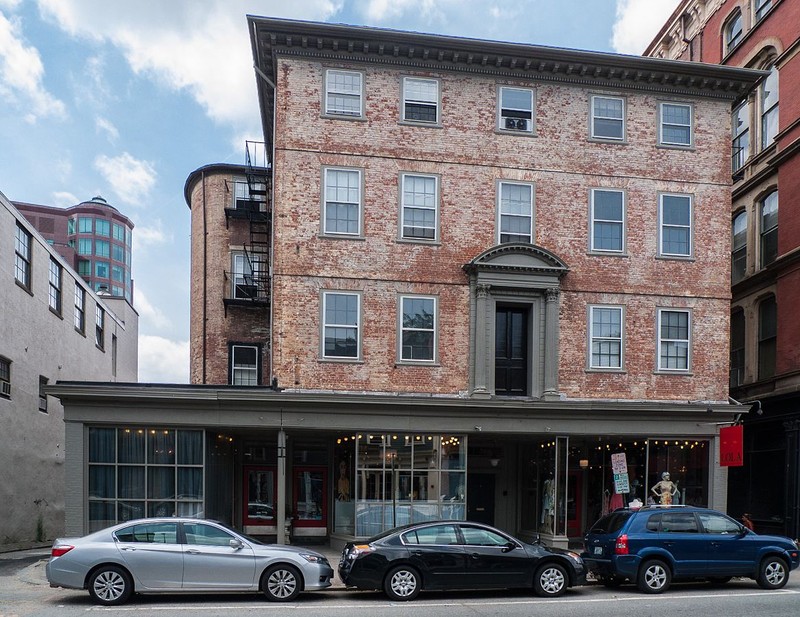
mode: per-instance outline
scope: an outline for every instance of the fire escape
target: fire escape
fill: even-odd
[[[225,299],[226,310],[228,305],[249,306],[270,306],[270,262],[272,210],[270,201],[271,187],[271,170],[266,159],[266,145],[262,142],[246,141],[245,182],[235,182],[233,208],[226,208],[226,219],[247,220],[249,229],[249,242],[244,242],[244,254],[235,265],[233,272],[229,273],[229,277],[233,282],[228,284],[230,290]]]

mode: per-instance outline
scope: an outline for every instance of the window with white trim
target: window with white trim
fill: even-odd
[[[733,218],[732,233],[732,257],[731,261],[732,279],[732,283],[736,283],[744,278],[746,273],[747,257],[747,211],[742,211]]]
[[[742,15],[740,11],[737,10],[735,14],[724,27],[724,35],[725,47],[724,54],[728,53],[741,42],[743,35]]]
[[[323,207],[324,226],[323,233],[333,235],[349,235],[356,236],[361,234],[361,171],[352,169],[326,168],[324,172],[324,203]]]
[[[362,73],[355,71],[328,69],[325,74],[325,114],[352,117],[362,117],[363,77]]]
[[[255,386],[260,384],[259,365],[260,351],[258,345],[249,345],[231,344],[230,349],[230,381],[231,385]]]
[[[499,243],[533,243],[533,185],[529,184],[506,182],[498,182],[498,197]]]
[[[763,268],[775,261],[778,255],[778,191],[774,190],[765,196],[760,203],[760,266]]]
[[[754,4],[755,20],[757,22],[761,20],[772,7],[772,0],[754,0]]]
[[[22,285],[26,289],[30,290],[31,286],[32,237],[32,235],[21,225],[17,224],[15,240],[15,275],[16,281]]]
[[[499,129],[530,134],[533,130],[533,107],[534,103],[533,90],[524,88],[507,87],[503,86],[498,89]]]
[[[688,104],[668,103],[660,103],[659,110],[659,143],[662,145],[672,146],[689,147],[693,145],[692,106]]]
[[[103,308],[98,305],[96,308],[96,319],[95,338],[96,346],[101,349],[104,349],[105,321],[105,312]]]
[[[436,240],[438,236],[438,180],[437,176],[410,174],[401,174],[401,208],[402,212],[401,237],[405,239],[426,240]]]
[[[689,310],[658,309],[658,371],[688,371],[690,367],[690,314]]]
[[[434,362],[436,355],[436,328],[437,324],[436,311],[436,298],[419,296],[400,296],[400,303],[400,360],[414,362]]]
[[[590,316],[589,320],[590,334],[590,369],[622,369],[622,333],[623,311],[622,307],[604,306],[589,306]]]
[[[336,292],[323,292],[322,296],[323,304],[322,310],[323,316],[323,335],[322,354],[324,358],[339,359],[359,359],[361,343],[360,336],[360,294],[356,293]]]
[[[82,334],[85,334],[85,290],[76,282],[74,293],[74,305],[75,307],[74,322],[75,329]]]
[[[604,96],[591,96],[592,109],[591,118],[591,138],[621,141],[625,139],[625,98]]]
[[[620,190],[602,189],[591,189],[591,251],[603,252],[622,253],[624,249],[624,236],[625,232],[624,225],[624,192]]]
[[[749,106],[746,100],[734,110],[732,116],[732,173],[734,173],[743,167],[749,155]]]
[[[49,305],[51,310],[60,316],[62,309],[62,280],[63,268],[56,260],[51,257],[49,267]]]
[[[692,255],[692,199],[690,195],[674,194],[660,194],[659,199],[659,255],[670,257],[688,257]]]
[[[770,73],[760,87],[761,119],[761,145],[762,149],[769,147],[773,142],[778,132],[779,92],[778,83],[778,67],[773,65],[770,69]]]
[[[11,361],[4,357],[0,356],[0,397],[5,398],[11,398]]]
[[[254,266],[257,272],[259,264],[258,262],[252,263],[245,253],[240,252],[232,254],[231,297],[235,299],[252,299],[257,297],[258,291],[255,283]]]
[[[439,120],[439,79],[404,77],[402,88],[403,95],[402,108],[402,120],[411,122],[430,124],[437,124]]]

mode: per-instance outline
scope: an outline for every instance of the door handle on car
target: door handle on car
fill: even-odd
[[[481,556],[477,553],[474,552],[470,554],[473,559],[479,559],[480,557]]]
[[[121,545],[120,550],[125,551],[135,551],[136,549],[135,547],[131,546],[122,546]]]
[[[200,551],[197,549],[187,549],[186,552],[190,554],[200,554]]]
[[[664,546],[670,547],[674,545],[674,542],[672,541],[665,541],[664,544]]]

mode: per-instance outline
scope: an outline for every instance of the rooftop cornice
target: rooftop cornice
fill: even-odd
[[[427,34],[369,27],[248,16],[261,110],[267,141],[271,144],[273,106],[272,91],[275,81],[276,61],[279,56],[390,65],[399,68],[464,72],[602,88],[645,91],[676,95],[735,100],[745,95],[767,73],[734,67],[553,47]]]

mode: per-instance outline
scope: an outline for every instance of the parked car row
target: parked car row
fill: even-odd
[[[558,597],[571,587],[585,584],[588,571],[610,588],[630,581],[645,593],[663,593],[673,580],[704,579],[720,584],[734,577],[750,577],[765,589],[779,589],[787,583],[790,571],[800,564],[797,545],[786,537],[758,535],[722,513],[703,508],[653,506],[637,510],[621,509],[601,518],[586,534],[584,554],[522,541],[492,527],[468,521],[436,521],[400,526],[362,542],[347,543],[337,568],[342,582],[349,588],[384,591],[391,600],[408,602],[425,590],[528,588],[541,597]],[[270,601],[292,601],[302,592],[330,588],[334,571],[325,557],[314,550],[284,545],[267,545],[216,522],[186,518],[160,518],[129,521],[80,538],[56,539],[46,571],[51,587],[86,589],[98,605],[121,605],[135,593],[263,592]]]

